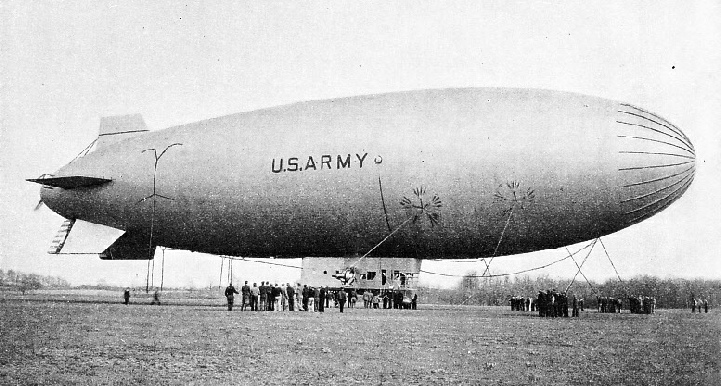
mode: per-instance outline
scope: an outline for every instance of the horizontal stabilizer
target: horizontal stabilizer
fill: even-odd
[[[125,234],[100,254],[100,259],[105,260],[150,260],[154,258],[155,246],[150,247],[148,234],[134,233],[130,232]]]
[[[100,126],[98,138],[95,147],[96,149],[107,146],[118,141],[149,131],[140,113],[131,115],[126,115],[102,117],[100,121]]]
[[[104,251],[126,232],[110,227],[79,220],[66,220],[53,242],[49,253],[54,254],[98,254]]]
[[[86,176],[65,176],[63,177],[50,177],[34,179],[27,179],[27,181],[32,182],[51,187],[57,187],[65,189],[71,189],[83,187],[97,186],[113,181],[110,179]]]

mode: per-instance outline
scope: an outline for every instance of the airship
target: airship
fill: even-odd
[[[695,176],[695,150],[689,138],[673,123],[642,107],[591,96],[548,90],[499,88],[464,88],[410,91],[296,103],[221,117],[150,132],[139,115],[106,117],[100,120],[100,132],[92,150],[49,175],[27,180],[41,184],[41,201],[67,220],[54,242],[50,253],[60,253],[80,238],[90,239],[102,259],[152,259],[156,246],[230,256],[289,258],[327,258],[474,259],[558,248],[608,235],[645,220],[669,206],[687,190]]]

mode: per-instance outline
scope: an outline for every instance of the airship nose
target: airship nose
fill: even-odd
[[[625,221],[628,225],[640,222],[666,208],[686,191],[694,179],[695,171],[695,150],[690,140],[679,128],[656,114],[628,104],[620,104],[616,122],[619,142],[619,155],[618,172],[621,183],[620,205]]]

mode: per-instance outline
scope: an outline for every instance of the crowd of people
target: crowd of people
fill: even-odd
[[[306,285],[301,286],[299,282],[294,286],[289,283],[273,285],[269,282],[261,282],[260,287],[254,282],[252,288],[246,280],[239,293],[231,283],[225,290],[224,294],[227,300],[228,311],[232,311],[235,300],[235,295],[241,295],[241,311],[296,311],[323,312],[328,308],[338,308],[342,314],[345,307],[354,308],[359,296],[356,289],[330,289],[326,286],[319,286],[315,287]],[[417,303],[417,294],[410,300],[406,301],[401,291],[387,291],[381,296],[379,291],[365,290],[361,295],[365,308],[378,308],[381,301],[383,302],[383,308],[399,308],[416,309]]]
[[[621,299],[610,297],[597,297],[597,306],[598,312],[603,313],[620,313],[622,308],[622,303]]]
[[[656,303],[656,299],[652,297],[642,296],[628,298],[629,304],[629,309],[631,313],[644,314],[650,314],[655,313]]]
[[[702,309],[703,308],[705,313],[708,313],[708,307],[709,309],[708,300],[706,299],[700,299],[692,298],[691,303],[692,309],[692,313],[696,312],[697,309],[700,314]]]
[[[414,310],[417,309],[417,293],[411,298],[405,297],[402,291],[398,290],[386,290],[382,292],[377,290],[376,291],[368,290],[363,292],[362,297],[365,308],[370,308],[377,309],[381,308],[381,302],[383,309],[410,309]]]
[[[533,298],[514,296],[509,299],[510,306],[512,311],[525,311],[538,312],[540,317],[568,317],[569,305],[572,310],[571,317],[579,317],[579,311],[584,311],[584,299],[578,299],[574,296],[569,300],[566,293],[553,290],[542,291],[538,293],[537,298]],[[656,299],[652,297],[642,296],[636,297],[628,297],[630,313],[641,313],[650,314],[655,312],[656,304]],[[620,313],[622,308],[622,299],[610,297],[597,297],[597,309],[599,313]],[[697,309],[700,313],[702,305],[707,308],[707,302],[693,299],[692,302],[692,313]]]
[[[511,311],[530,311],[535,310],[535,302],[529,297],[525,297],[513,296],[510,300]]]
[[[537,298],[515,296],[511,297],[509,301],[512,311],[521,311],[538,312],[540,317],[569,317],[569,300],[566,292],[559,292],[555,290],[539,291]],[[572,309],[571,317],[579,317],[579,310],[582,312],[584,301],[573,296],[570,302]]]
[[[540,317],[569,317],[569,303],[567,294],[564,292],[559,292],[555,289],[553,290],[539,291],[537,298],[537,308]],[[572,308],[572,312],[571,316],[575,317],[579,317],[579,307],[582,307],[583,300],[579,301],[574,295],[571,302]]]

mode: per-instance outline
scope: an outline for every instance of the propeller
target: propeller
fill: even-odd
[[[33,210],[33,211],[37,211],[38,210],[43,206],[44,206],[44,202],[42,201],[42,197],[40,197],[36,205]],[[51,174],[43,173],[36,179],[38,180],[54,176]]]

